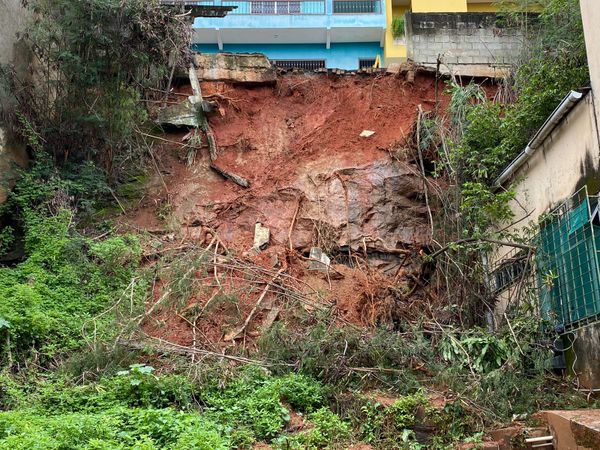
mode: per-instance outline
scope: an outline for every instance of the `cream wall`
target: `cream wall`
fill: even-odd
[[[600,89],[600,5],[598,0],[580,0],[587,52],[591,83],[596,100],[596,112],[600,116]]]
[[[593,98],[589,92],[570,112],[553,132],[516,173],[513,179],[517,183],[515,188],[516,196],[509,206],[515,215],[514,220],[519,220],[530,214],[526,221],[513,226],[514,232],[531,222],[536,222],[541,215],[568,198],[580,188],[587,184],[591,194],[595,194],[600,188],[598,176],[600,169],[599,146]]]

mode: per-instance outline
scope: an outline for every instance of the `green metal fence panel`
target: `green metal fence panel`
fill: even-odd
[[[537,246],[536,267],[540,301],[540,311],[545,319],[569,329],[584,321],[600,317],[600,267],[598,262],[600,249],[600,227],[592,223],[592,200],[595,208],[598,199],[588,197],[586,190],[582,194],[576,195],[569,202],[554,210],[542,221],[536,241]]]

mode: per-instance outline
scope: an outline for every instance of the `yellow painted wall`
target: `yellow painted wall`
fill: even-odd
[[[392,0],[386,0],[386,30],[384,48],[385,67],[389,66],[390,63],[401,62],[405,61],[407,56],[407,49],[406,45],[398,45],[394,44],[394,39],[392,29],[392,21],[393,17],[403,17],[406,12],[409,8],[409,6],[397,5],[392,5]]]
[[[412,0],[412,11],[416,13],[441,12],[467,12],[467,0]]]
[[[483,3],[472,3],[468,0],[468,12],[498,12],[515,11],[520,9],[517,4],[504,1],[497,0],[493,0]],[[532,12],[540,12],[540,6],[535,4],[529,6],[528,10]]]
[[[467,11],[470,12],[498,12],[499,8],[497,3],[489,2],[491,3],[469,3],[467,6]]]

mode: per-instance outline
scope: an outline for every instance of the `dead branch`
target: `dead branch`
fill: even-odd
[[[236,356],[223,354],[206,350],[192,348],[180,345],[158,338],[151,337],[151,339],[158,342],[158,344],[143,343],[131,340],[121,339],[117,340],[117,345],[137,350],[150,350],[155,352],[176,354],[188,356],[195,354],[220,359],[225,359],[245,364],[253,364],[265,367],[274,366],[276,365],[293,367],[293,364],[279,363],[273,363]]]
[[[457,245],[469,244],[470,245],[484,242],[487,243],[497,244],[498,245],[519,248],[526,250],[535,251],[537,247],[519,243],[498,240],[487,238],[467,238],[452,242],[446,245],[440,249],[430,255],[429,254],[429,258],[435,258],[441,254],[447,252],[452,246]]]
[[[302,197],[298,197],[296,208],[293,216],[292,219],[288,233],[288,237],[289,247],[290,251],[293,250],[292,237],[292,233],[298,213],[300,209],[302,199],[300,198]]]
[[[224,169],[219,167],[214,162],[210,164],[210,168],[225,178],[230,180],[244,188],[250,188],[250,182],[245,178],[230,172]]]
[[[251,310],[242,326],[227,335],[224,340],[227,341],[231,341],[235,340],[238,336],[244,332],[251,321],[253,317],[256,312],[260,307],[269,289],[272,284],[279,276],[284,270],[282,267],[276,274],[266,285],[252,310]]]

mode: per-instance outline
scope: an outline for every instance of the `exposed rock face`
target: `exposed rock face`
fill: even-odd
[[[236,83],[251,84],[272,84],[276,82],[276,72],[265,55],[261,54],[239,54],[219,53],[217,54],[201,54],[195,55],[194,60],[197,71],[198,78],[202,80],[213,81],[224,81]]]
[[[325,252],[350,249],[361,254],[366,252],[372,265],[385,270],[395,270],[404,256],[403,252],[410,248],[409,253],[430,243],[431,233],[427,210],[422,197],[423,183],[415,168],[387,157],[365,165],[343,168],[332,171],[318,165],[312,167],[299,175],[292,185],[266,194],[252,195],[229,202],[207,205],[187,211],[181,221],[185,223],[202,223],[218,230],[220,236],[226,241],[235,241],[239,236],[252,235],[256,220],[260,219],[270,230],[272,243],[288,246],[291,237],[293,248],[306,253],[314,246],[321,247]]]
[[[11,134],[4,128],[0,126],[0,204],[4,203],[7,199],[8,194],[14,185],[18,177],[18,169],[27,166],[28,162],[28,156],[24,145],[15,140]]]
[[[430,239],[426,207],[420,197],[423,189],[422,182],[407,165],[386,159],[361,166],[341,169],[331,173],[320,173],[310,177],[306,175],[298,180],[297,187],[306,200],[300,212],[295,230],[297,236],[294,245],[305,250],[312,241],[316,222],[323,223],[336,232],[336,245],[343,248],[350,247],[356,252],[366,247],[370,250],[384,253],[415,245],[427,245]]]

